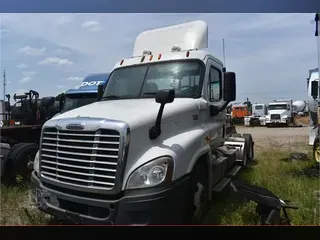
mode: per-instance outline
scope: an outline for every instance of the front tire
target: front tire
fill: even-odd
[[[187,224],[201,224],[203,221],[209,208],[209,202],[207,197],[208,195],[207,188],[208,190],[208,183],[207,170],[204,165],[200,164],[196,164],[193,171],[191,175],[191,182],[189,190],[190,191],[188,195],[189,197],[188,201],[187,218]]]

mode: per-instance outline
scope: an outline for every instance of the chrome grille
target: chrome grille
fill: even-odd
[[[271,119],[276,120],[280,120],[280,114],[271,114]]]
[[[120,133],[115,130],[102,129],[95,131],[83,131],[57,130],[55,127],[43,128],[40,156],[41,162],[40,166],[41,176],[47,179],[81,187],[88,187],[97,189],[110,190],[114,187],[116,178],[117,166],[119,156],[120,138]]]

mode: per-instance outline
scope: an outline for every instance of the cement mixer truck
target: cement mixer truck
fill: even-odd
[[[308,105],[306,101],[294,101],[292,105],[293,109],[293,111],[294,115],[303,116],[307,116],[308,114]]]

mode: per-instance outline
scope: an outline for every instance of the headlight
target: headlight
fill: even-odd
[[[34,161],[33,167],[36,172],[39,173],[39,150],[36,154]]]
[[[152,187],[160,184],[166,182],[172,182],[173,164],[173,159],[170,157],[160,157],[149,162],[136,169],[130,176],[128,180],[126,185],[126,189],[132,189]]]
[[[286,115],[282,116],[282,119],[287,119],[288,117],[289,116]]]

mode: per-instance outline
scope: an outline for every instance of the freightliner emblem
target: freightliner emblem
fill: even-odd
[[[65,127],[68,129],[73,130],[83,130],[84,129],[84,125],[80,124],[69,124]]]

